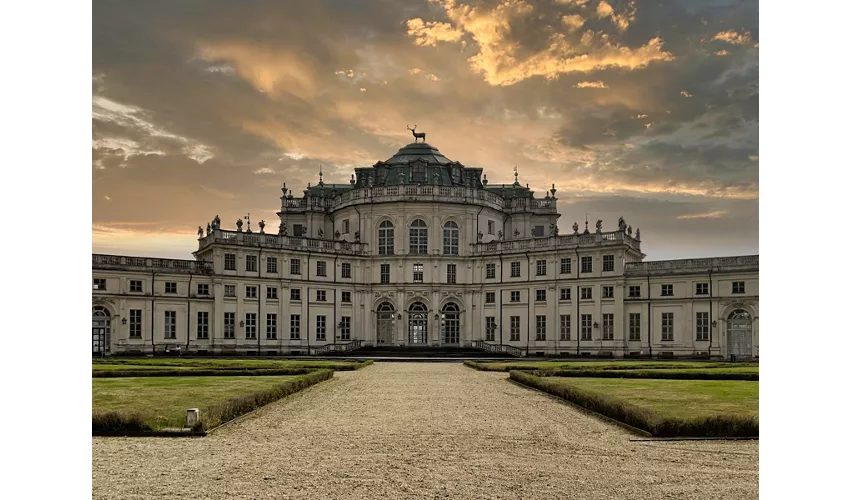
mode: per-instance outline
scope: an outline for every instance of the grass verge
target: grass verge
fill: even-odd
[[[538,370],[531,372],[533,375],[545,377],[573,377],[647,379],[699,380],[724,380],[759,381],[759,373],[748,370],[738,370],[734,368],[716,368],[714,369],[662,369],[648,370],[644,369],[626,370],[588,370],[576,369],[566,370],[562,369]]]
[[[758,373],[758,364],[752,363],[745,364],[741,363],[694,361],[670,361],[664,362],[642,361],[596,361],[592,362],[582,361],[537,361],[485,362],[466,360],[463,364],[476,370],[508,372],[514,370],[528,371],[543,370],[635,370],[639,369],[650,370],[688,369],[697,370],[706,370],[725,369],[736,372],[745,373]]]
[[[657,411],[644,405],[634,404],[624,399],[633,391],[634,387],[620,387],[619,397],[585,387],[579,387],[576,382],[592,381],[594,379],[569,379],[553,377],[539,377],[523,371],[513,370],[510,374],[510,379],[530,387],[538,389],[628,425],[648,432],[654,437],[758,437],[758,418],[752,416],[727,414],[705,414],[690,416],[675,416],[676,409],[699,407],[702,401],[691,399],[690,404],[679,402],[674,403],[672,410]],[[639,382],[645,385],[652,382],[671,383],[686,383],[692,381],[655,381],[641,380],[617,381],[606,379],[607,384],[627,382]],[[754,384],[751,382],[722,382],[712,381],[716,384]],[[689,396],[686,390],[681,399],[687,400]],[[693,382],[704,384],[712,382]]]
[[[125,371],[129,370],[138,371],[162,371],[217,370],[304,369],[332,369],[336,371],[348,371],[362,368],[373,364],[372,359],[358,362],[344,361],[315,361],[291,360],[234,359],[176,358],[123,358],[121,359],[110,359],[105,361],[93,360],[92,365],[93,374],[100,371]]]

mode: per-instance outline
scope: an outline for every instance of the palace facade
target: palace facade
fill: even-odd
[[[192,261],[93,254],[93,355],[170,353],[290,355],[353,351],[365,346],[458,346],[520,356],[706,357],[731,359],[758,358],[758,255],[644,262],[640,233],[620,218],[614,230],[603,230],[602,223],[574,225],[570,234],[559,234],[556,187],[541,197],[519,182],[515,171],[513,184],[490,184],[480,168],[467,168],[425,143],[408,144],[387,160],[356,170],[348,184],[325,184],[321,179],[297,197],[283,184],[277,234],[267,232],[263,221],[256,232],[239,219],[235,229],[222,229],[218,216],[198,233],[198,248]]]

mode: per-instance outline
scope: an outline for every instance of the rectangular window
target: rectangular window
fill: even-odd
[[[245,339],[257,339],[257,313],[245,313]]]
[[[326,291],[324,290],[317,290],[316,295],[316,301],[323,302],[327,301],[326,300]]]
[[[351,340],[351,317],[347,316],[342,316],[340,324],[340,340]]]
[[[674,316],[672,312],[666,313],[662,313],[662,324],[661,341],[673,341],[674,337],[674,329],[673,324]]]
[[[209,339],[209,312],[199,311],[197,314],[197,339]]]
[[[140,280],[130,280],[130,292],[141,292],[143,291],[142,286],[142,281]]]
[[[275,274],[278,272],[277,269],[277,258],[275,257],[268,257],[267,260],[267,273],[271,274]]]
[[[443,246],[444,244],[443,253],[445,255],[459,255],[459,231],[456,224],[454,222],[450,222],[444,227]]]
[[[341,277],[344,279],[349,279],[352,277],[351,274],[351,263],[345,262],[344,261],[341,265]]]
[[[293,301],[300,301],[301,299],[301,289],[299,288],[294,288],[290,289],[290,300]]]
[[[638,298],[641,296],[640,291],[641,286],[629,286],[629,295],[627,295],[631,298]]]
[[[266,340],[273,340],[277,339],[277,313],[267,313],[267,325]]]
[[[166,282],[165,285],[165,293],[170,294],[176,294],[177,292],[177,283],[175,282]]]
[[[496,277],[496,267],[495,263],[489,263],[485,265],[486,274],[485,279],[495,279]]]
[[[520,341],[520,316],[510,316],[510,341]]]
[[[164,314],[164,339],[176,339],[176,311],[165,311]]]
[[[610,272],[614,271],[614,255],[603,255],[603,272]]]
[[[743,281],[736,281],[732,282],[732,293],[735,294],[741,294],[745,293],[745,282]]]
[[[341,302],[344,303],[351,303],[351,292],[349,291],[342,291],[341,294]]]
[[[245,255],[245,272],[257,272],[257,255]]]
[[[224,256],[224,269],[229,270],[236,271],[236,254],[226,253]]]
[[[661,287],[661,296],[673,296],[673,285],[671,284],[662,284]]]
[[[390,284],[390,264],[380,264],[380,284]]]
[[[227,297],[236,297],[236,286],[234,285],[225,285],[224,290],[224,296]]]
[[[536,315],[536,340],[541,341],[546,341],[546,315]]]
[[[581,258],[581,273],[592,273],[592,256],[584,256],[582,257]]]
[[[248,298],[256,299],[257,297],[257,286],[247,286],[246,284],[245,289],[245,297]]]
[[[592,314],[581,314],[581,341],[588,341],[592,340]]]
[[[199,283],[197,286],[197,295],[202,296],[200,295],[207,296],[209,295],[209,284],[205,284]]]
[[[485,319],[485,341],[491,341],[489,342],[495,341],[496,325],[495,317],[487,316]]]
[[[326,266],[326,262],[324,261],[317,261],[316,264],[316,274],[317,276],[326,277],[327,275]]]
[[[231,339],[235,338],[235,312],[224,312],[224,339]]]
[[[417,219],[409,229],[409,252],[414,255],[419,254],[428,254],[428,230],[424,223],[421,219]]]
[[[629,313],[629,341],[639,341],[641,336],[640,319],[640,313]]]
[[[520,262],[511,262],[511,277],[519,277],[521,276],[520,271]]]
[[[293,275],[300,275],[301,273],[301,264],[300,259],[294,259],[294,258],[290,260],[290,273]]]
[[[561,258],[560,265],[560,273],[563,274],[571,274],[571,258]]]
[[[535,237],[539,238],[544,236],[544,226],[535,226],[533,229],[533,237]]]
[[[422,283],[424,280],[424,265],[420,263],[414,263],[413,266],[413,282],[418,283]]]
[[[562,288],[561,287],[560,292],[559,300],[564,301],[570,301],[571,299],[571,288]]]
[[[306,235],[306,228],[301,224],[293,224],[293,235],[296,237],[305,237]]]
[[[485,303],[495,303],[495,292],[486,292],[485,295]]]
[[[581,299],[584,300],[588,300],[592,299],[592,287],[582,287],[581,290]]]
[[[278,298],[278,291],[277,287],[267,287],[267,299],[277,300]]]
[[[520,302],[520,292],[518,291],[511,291],[510,300],[512,302]]]
[[[612,286],[603,286],[602,289],[602,298],[613,298],[614,296],[614,287]]]
[[[456,284],[456,264],[447,264],[447,284]]]
[[[705,341],[709,340],[709,312],[696,312],[696,341]]]
[[[697,283],[696,286],[696,295],[708,295],[708,283]]]
[[[488,220],[488,234],[490,235],[494,235],[495,233],[495,221],[491,220]]]
[[[142,309],[130,309],[130,338],[141,338],[142,334]]]
[[[602,313],[602,340],[614,340],[614,315],[611,313]]]
[[[378,233],[379,251],[379,255],[394,255],[394,230],[391,222],[386,220],[380,223]]]
[[[344,219],[342,225],[342,233],[347,235],[350,231],[350,223],[349,219]]]
[[[322,341],[326,340],[326,316],[322,315],[317,315],[316,320],[316,341]]]
[[[539,302],[545,302],[546,300],[546,290],[544,289],[540,289],[536,290],[536,301]]]
[[[300,339],[300,314],[292,314],[290,324],[290,340],[296,340]]]
[[[537,260],[536,263],[536,275],[539,276],[546,276],[547,272],[547,265],[546,260]]]
[[[560,315],[560,340],[565,341],[569,341],[571,337],[571,319],[570,315]]]

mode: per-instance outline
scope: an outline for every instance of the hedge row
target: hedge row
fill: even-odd
[[[531,372],[536,376],[547,377],[582,377],[607,378],[667,379],[690,380],[724,380],[759,381],[759,373],[743,373],[725,372],[720,369],[709,369],[702,371],[650,370],[641,369],[625,370],[551,369],[542,369]]]
[[[469,367],[482,371],[490,371],[507,372],[515,370],[532,372],[540,370],[551,371],[555,370],[560,371],[610,371],[617,372],[621,371],[658,370],[673,370],[696,369],[715,370],[727,368],[742,368],[741,364],[711,362],[702,367],[695,363],[691,366],[686,366],[667,363],[655,363],[636,366],[628,364],[618,365],[614,363],[601,361],[598,366],[588,367],[586,364],[572,367],[566,362],[556,368],[541,368],[531,362],[527,364],[520,362],[509,363],[497,362],[480,362],[467,360],[463,363]],[[619,375],[608,375],[614,377]]]
[[[684,419],[662,417],[653,411],[633,405],[612,397],[553,382],[544,377],[538,377],[522,371],[512,370],[510,374],[510,379],[525,385],[536,388],[628,425],[648,432],[655,437],[758,437],[759,424],[757,418],[725,415]]]
[[[311,373],[317,369],[314,368],[281,368],[277,369],[208,369],[186,370],[135,370],[131,369],[121,370],[97,370],[92,372],[92,378],[148,377],[170,377],[193,376],[264,376],[287,375],[299,375]]]
[[[183,435],[193,435],[204,434],[207,430],[227,422],[277,400],[302,390],[317,383],[332,378],[333,370],[322,369],[314,371],[296,379],[290,380],[272,388],[250,394],[235,397],[213,406],[201,409],[201,420],[193,427],[192,432]],[[166,433],[153,431],[142,419],[137,413],[130,414],[112,411],[92,414],[92,435],[117,435],[124,433],[135,435],[162,435]]]

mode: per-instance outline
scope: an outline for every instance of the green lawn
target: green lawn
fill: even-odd
[[[364,367],[363,363],[348,361],[318,360],[314,361],[296,360],[242,359],[178,358],[120,358],[122,359],[92,360],[92,370],[131,370],[180,369],[232,369],[249,368],[253,369],[272,368],[330,368],[340,370]]]
[[[758,418],[759,382],[747,381],[679,380],[585,378],[546,377],[547,381],[570,386],[612,397],[634,405],[654,411],[663,418],[686,418],[719,415],[732,415]]]
[[[145,422],[155,431],[166,427],[182,427],[187,408],[200,408],[204,418],[204,408],[214,404],[221,403],[229,398],[271,388],[299,377],[293,376],[196,377],[185,376],[181,377],[140,377],[118,378],[97,378],[92,380],[92,413],[98,412],[115,411],[140,414]]]
[[[604,370],[653,369],[669,369],[692,370],[718,369],[723,368],[737,371],[758,373],[758,363],[752,363],[743,364],[738,363],[703,361],[512,361],[508,362],[486,362],[472,363],[474,368],[496,371],[525,370],[551,369],[568,370],[572,369],[591,370],[595,369]]]

